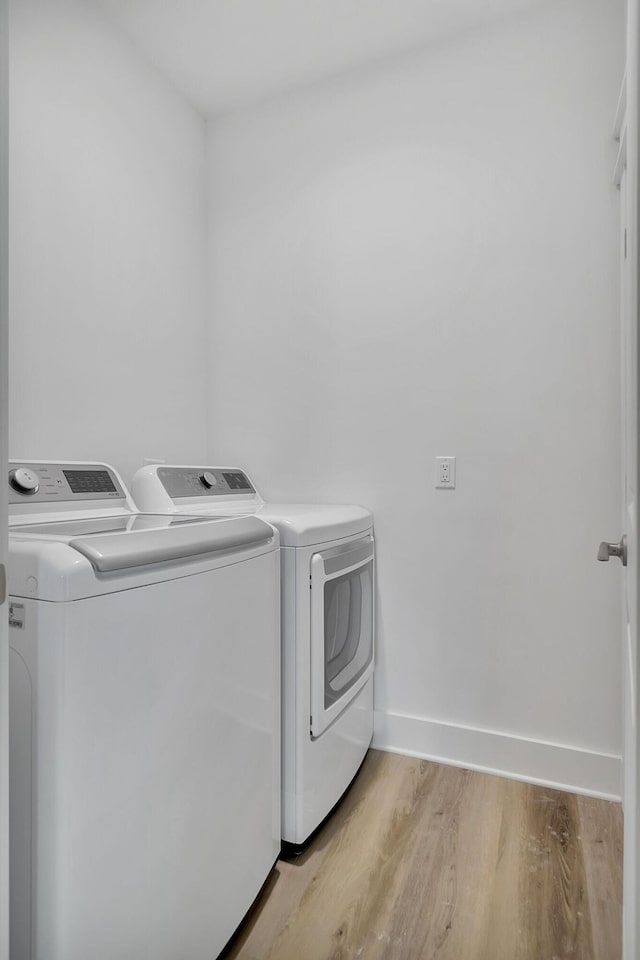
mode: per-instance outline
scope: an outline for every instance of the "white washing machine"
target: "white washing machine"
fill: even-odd
[[[280,851],[280,685],[279,552],[277,531],[256,517],[215,519],[139,515],[117,472],[105,464],[33,462],[11,464],[9,491],[11,936],[11,960],[211,960],[220,952],[258,893]]]
[[[265,504],[246,473],[238,468],[154,465],[141,468],[133,478],[132,492],[138,507],[155,512],[184,513],[224,516],[249,514],[261,517],[277,528],[280,534],[282,574],[283,699],[283,839],[288,845],[301,846],[337,803],[356,774],[370,744],[373,732],[374,606],[374,550],[373,519],[370,511],[358,506],[288,504]]]

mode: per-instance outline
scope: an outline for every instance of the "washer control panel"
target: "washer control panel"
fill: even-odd
[[[126,495],[115,473],[106,465],[70,463],[30,463],[10,462],[8,479],[10,504],[29,502],[54,502],[94,500],[123,500]]]
[[[237,468],[183,467],[157,467],[157,475],[168,495],[174,500],[182,497],[241,496],[255,496],[255,490],[245,473]]]

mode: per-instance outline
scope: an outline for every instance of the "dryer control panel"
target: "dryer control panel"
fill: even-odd
[[[8,483],[10,504],[29,502],[43,503],[96,500],[123,500],[127,496],[115,472],[105,464],[27,462],[23,463],[11,461],[9,465]]]
[[[245,473],[237,468],[185,467],[166,467],[158,466],[157,475],[166,492],[173,500],[185,497],[238,496],[255,495],[255,490]]]

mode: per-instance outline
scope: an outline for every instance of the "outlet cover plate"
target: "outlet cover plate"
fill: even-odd
[[[437,489],[455,489],[456,485],[456,456],[438,456],[436,459],[436,480],[435,485]]]

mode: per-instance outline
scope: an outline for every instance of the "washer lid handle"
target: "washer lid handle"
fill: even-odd
[[[69,546],[87,558],[98,573],[107,573],[150,564],[185,559],[197,556],[233,550],[274,539],[276,535],[272,527],[265,522],[253,517],[210,519],[180,527],[154,529],[76,538],[69,541]]]

